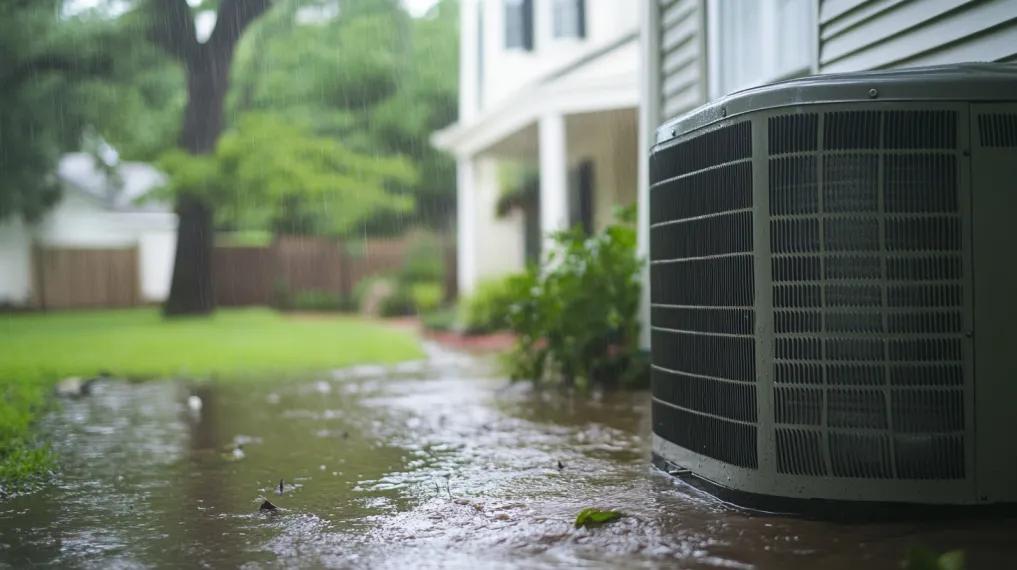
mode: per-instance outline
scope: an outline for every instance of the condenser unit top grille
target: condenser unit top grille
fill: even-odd
[[[664,142],[709,124],[744,113],[772,108],[822,103],[853,102],[870,100],[889,101],[981,101],[1012,101],[1017,80],[1017,64],[964,63],[955,65],[810,76],[742,90],[699,108],[693,112],[665,123],[657,130],[657,143]]]

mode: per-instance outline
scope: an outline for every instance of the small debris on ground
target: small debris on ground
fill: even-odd
[[[601,509],[593,507],[588,507],[580,511],[576,518],[575,523],[575,528],[585,527],[590,528],[616,521],[624,516],[622,512],[611,510]]]
[[[60,381],[55,388],[56,394],[61,397],[73,398],[77,398],[88,395],[91,391],[92,384],[98,379],[96,378],[85,380],[79,377],[69,377]]]

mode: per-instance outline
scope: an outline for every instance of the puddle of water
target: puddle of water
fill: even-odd
[[[919,543],[939,550],[966,548],[971,569],[1012,567],[1017,559],[1017,520],[872,524],[843,524],[754,515],[731,509],[655,470],[648,463],[649,422],[647,393],[608,393],[592,399],[536,390],[498,378],[483,361],[431,348],[429,360],[388,369],[365,365],[297,383],[193,386],[178,382],[102,383],[89,398],[66,402],[43,422],[63,463],[60,477],[44,490],[0,503],[0,565],[22,567],[34,564],[85,567],[188,566],[220,567],[357,566],[388,568],[453,566],[512,567],[577,566],[721,568],[896,568],[907,549]],[[577,511],[592,505],[617,508],[629,516],[595,531],[571,527]],[[273,515],[257,512],[264,497],[282,509]],[[201,398],[200,411],[187,403],[191,394]]]

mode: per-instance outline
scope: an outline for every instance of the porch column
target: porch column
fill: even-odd
[[[640,17],[641,47],[640,68],[641,104],[639,108],[637,214],[637,253],[644,263],[641,273],[642,284],[639,311],[639,318],[641,323],[639,344],[641,349],[649,351],[651,334],[650,325],[651,305],[649,252],[650,220],[649,153],[654,142],[656,129],[661,118],[659,109],[660,99],[660,4],[655,1],[641,4]]]
[[[558,113],[548,113],[541,117],[539,123],[539,144],[540,226],[543,241],[542,256],[551,249],[553,243],[549,237],[550,233],[568,228],[568,214],[566,135],[564,117]]]
[[[473,156],[458,156],[457,161],[457,279],[459,295],[465,295],[472,291],[476,280],[476,215],[475,160]]]

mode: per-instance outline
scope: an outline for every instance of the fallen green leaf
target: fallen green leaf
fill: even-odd
[[[610,510],[605,510],[592,507],[588,507],[580,511],[576,518],[575,523],[575,528],[597,526],[618,520],[624,516],[621,512]]]
[[[905,570],[964,570],[965,566],[965,554],[963,550],[953,550],[942,554],[938,554],[926,548],[919,547],[911,549],[903,565]]]

